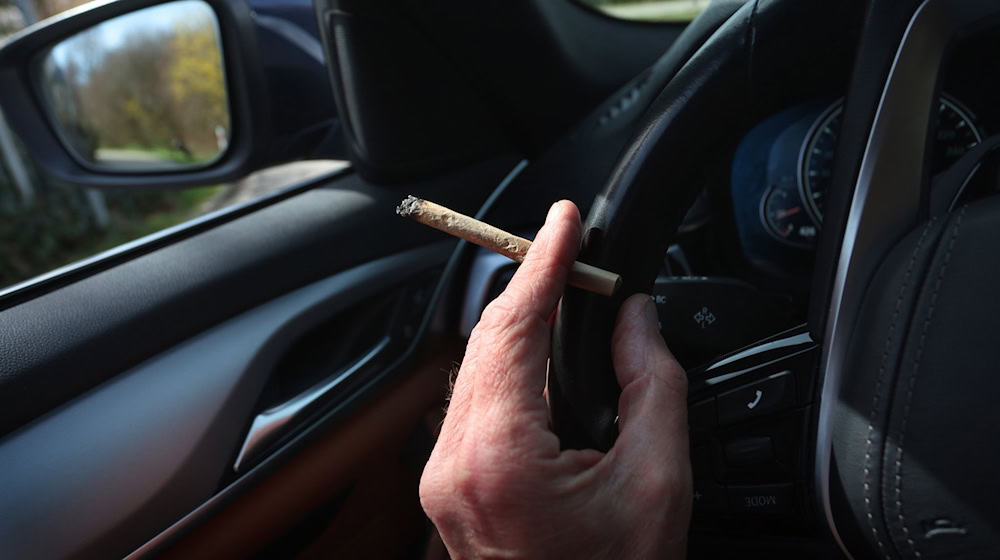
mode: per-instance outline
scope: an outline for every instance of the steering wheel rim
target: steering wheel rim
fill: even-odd
[[[614,423],[618,395],[608,344],[617,310],[624,299],[634,293],[649,293],[660,266],[663,253],[704,185],[703,171],[690,164],[706,153],[731,150],[753,122],[752,115],[789,102],[790,92],[774,87],[780,77],[808,65],[838,65],[836,48],[822,54],[829,60],[805,56],[793,46],[840,40],[837,33],[860,15],[862,2],[804,2],[800,0],[779,0],[765,3],[749,2],[741,8],[693,55],[650,105],[584,222],[580,261],[620,273],[624,282],[617,295],[609,299],[568,287],[557,314],[552,343],[552,371],[549,389],[554,425],[564,447],[609,449],[618,433]],[[799,25],[803,21],[814,21],[815,27]]]
[[[856,335],[850,329],[861,314],[866,290],[876,275],[882,258],[902,244],[908,251],[914,240],[898,242],[926,218],[926,171],[911,162],[923,160],[926,134],[929,117],[901,125],[901,117],[928,112],[938,91],[938,74],[945,51],[957,35],[985,19],[1000,17],[1000,9],[987,2],[929,0],[907,3],[875,3],[868,7],[865,37],[860,41],[862,53],[879,52],[887,67],[869,93],[871,106],[866,107],[857,76],[866,70],[864,61],[855,66],[854,101],[849,95],[844,129],[852,118],[862,124],[849,134],[842,133],[834,182],[843,184],[842,215],[826,222],[842,225],[826,234],[820,260],[826,260],[830,278],[817,277],[814,290],[813,334],[823,340],[821,381],[815,437],[814,504],[843,553],[865,551],[891,557],[921,558],[899,510],[900,525],[870,521],[871,535],[861,521],[865,514],[859,494],[831,487],[831,477],[838,467],[833,456],[833,433],[846,425],[844,373],[850,362],[867,358],[850,355]],[[800,24],[801,8],[829,10],[824,23],[850,21],[849,9],[860,15],[861,4],[837,3],[841,9],[793,0],[745,5],[699,50],[652,104],[586,219],[580,260],[622,273],[625,284],[616,298],[606,299],[569,288],[555,320],[549,392],[554,425],[564,447],[610,449],[618,430],[614,423],[618,392],[610,366],[609,338],[620,301],[633,293],[650,291],[664,250],[703,184],[689,162],[702,152],[735,140],[723,134],[710,139],[697,132],[703,117],[740,124],[757,102],[762,56],[776,32]],[[904,202],[885,224],[858,232],[875,218],[865,209],[877,204],[880,195],[883,203],[899,195]],[[783,35],[784,49],[814,42],[816,29]],[[900,41],[873,40],[871,36],[894,26]],[[903,177],[892,171],[902,161],[911,163]],[[749,93],[732,103],[731,92]],[[670,188],[663,188],[663,177],[674,179]],[[853,515],[859,522],[852,525],[845,520]],[[924,76],[913,74],[922,63]],[[927,76],[927,64],[938,70]],[[881,186],[896,181],[898,189]],[[840,470],[851,464],[841,460]],[[927,51],[935,56],[928,64]]]
[[[665,168],[655,163],[666,161],[665,155],[678,155],[692,146],[676,142],[677,135],[667,134],[675,129],[675,120],[693,112],[705,111],[704,106],[722,102],[709,83],[723,76],[741,82],[742,53],[724,46],[742,43],[751,12],[744,6],[722,26],[668,84],[648,109],[638,132],[620,157],[602,193],[596,199],[583,225],[583,238],[579,260],[620,273],[624,283],[614,297],[604,299],[570,287],[565,293],[554,323],[549,391],[554,425],[564,447],[609,449],[618,433],[615,424],[618,388],[610,367],[611,360],[609,344],[617,310],[628,295],[649,290],[660,264],[650,256],[662,253],[700,189],[692,169],[685,167],[689,180],[679,180],[680,189],[657,189],[637,187],[653,183],[652,174],[663,176]],[[675,84],[688,83],[686,102],[680,106],[673,103]],[[661,229],[639,233],[632,225],[664,223]],[[667,216],[659,215],[658,210],[668,208]],[[676,203],[668,205],[667,197]]]

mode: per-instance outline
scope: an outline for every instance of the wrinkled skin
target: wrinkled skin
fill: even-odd
[[[558,438],[551,430],[544,388],[550,345],[550,321],[580,243],[580,216],[572,202],[554,204],[529,253],[505,291],[487,307],[470,339],[439,438],[419,484],[421,503],[454,558],[683,558],[692,500],[686,412],[686,376],[658,334],[656,310],[648,296],[637,294],[626,300],[619,313],[612,341],[613,363],[622,392],[619,404],[619,438],[607,454],[592,450],[560,450]]]

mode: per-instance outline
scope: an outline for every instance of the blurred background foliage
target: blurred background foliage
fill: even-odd
[[[221,206],[223,193],[231,198],[231,188],[220,186],[152,192],[83,189],[52,180],[40,174],[0,114],[0,140],[5,140],[0,159],[0,289],[176,224]],[[128,144],[130,138],[141,137],[169,152],[175,147],[170,144],[176,137],[193,154],[218,152],[215,123],[228,123],[225,91],[216,84],[223,84],[221,62],[197,55],[216,41],[213,28],[179,26],[150,41],[138,36],[126,37],[132,56],[119,55],[119,59],[99,66],[89,84],[91,88],[80,99],[83,114],[108,137],[107,144]],[[79,0],[0,0],[0,41],[32,23],[84,3]],[[159,98],[138,92],[134,76],[139,75],[148,82],[141,90],[157,92]],[[128,131],[116,137],[113,131]]]
[[[0,196],[0,225],[0,287],[16,283],[184,221],[201,212],[200,208],[212,199],[219,187],[207,187],[177,191],[141,192],[106,191],[97,192],[51,182],[35,192],[35,198],[31,206],[10,205],[10,197]],[[6,174],[0,173],[0,193],[10,192],[13,188]]]
[[[42,66],[42,88],[69,142],[85,160],[107,163],[123,159],[131,165],[144,162],[203,163],[215,159],[228,142],[229,115],[221,54],[214,16],[208,6],[197,0],[156,6],[111,20],[61,42],[45,57]]]

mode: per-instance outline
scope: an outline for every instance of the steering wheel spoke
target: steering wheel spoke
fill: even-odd
[[[689,424],[691,432],[692,461],[695,478],[695,528],[736,526],[752,523],[791,530],[804,528],[805,499],[811,472],[807,461],[809,421],[819,355],[817,346],[803,325],[764,340],[689,372]]]
[[[654,284],[650,294],[657,308],[660,321],[660,330],[675,357],[686,368],[701,366],[717,357],[753,343],[770,334],[781,331],[796,324],[791,298],[763,291],[748,283],[735,278],[702,276],[659,276]]]

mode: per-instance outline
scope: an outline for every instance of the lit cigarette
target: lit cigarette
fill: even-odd
[[[408,195],[395,210],[400,216],[407,217],[503,255],[517,262],[522,262],[532,242],[475,219],[434,203]],[[612,296],[622,283],[620,275],[577,261],[572,264],[567,281],[572,286],[606,296]]]

